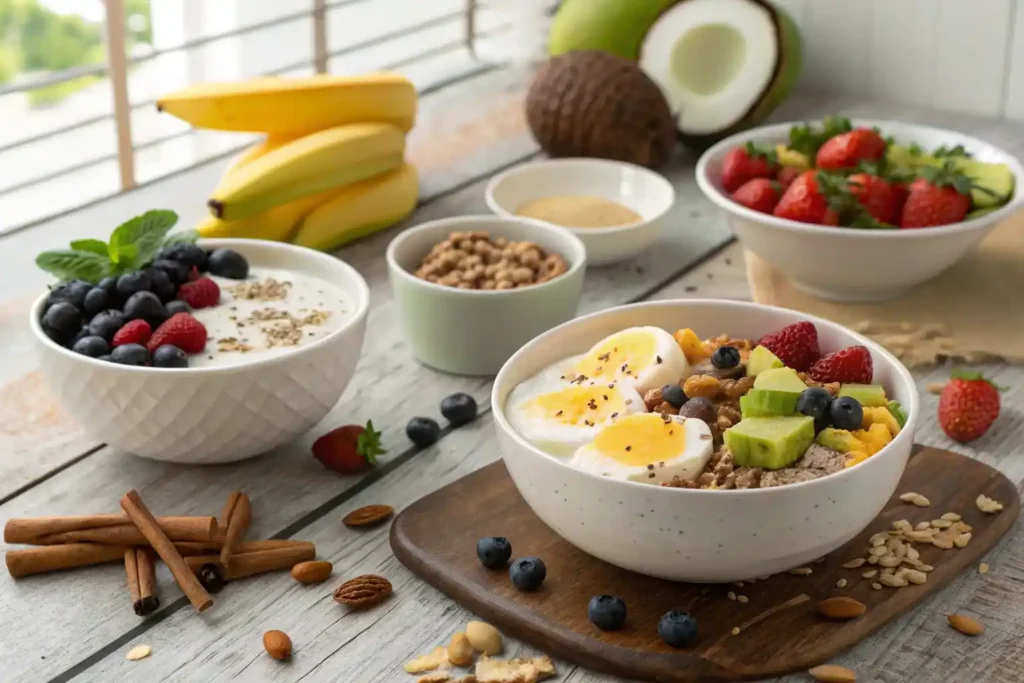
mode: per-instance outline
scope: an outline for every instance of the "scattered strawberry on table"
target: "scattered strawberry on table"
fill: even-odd
[[[1001,403],[999,393],[1001,389],[979,373],[955,369],[949,382],[943,387],[939,398],[938,413],[939,424],[948,437],[959,442],[968,442],[983,436],[999,416]]]
[[[1014,195],[1016,179],[1007,165],[976,160],[961,146],[938,148],[929,154],[916,145],[897,144],[881,130],[854,126],[844,117],[827,117],[820,125],[802,124],[791,128],[788,143],[771,147],[749,142],[726,152],[719,181],[734,201],[752,210],[803,223],[869,229],[912,229],[955,224],[978,217],[1008,203]]]
[[[313,456],[327,468],[342,474],[356,474],[367,470],[375,466],[377,456],[387,452],[381,445],[381,433],[374,429],[372,421],[368,421],[365,427],[358,425],[346,425],[335,429],[318,438],[312,446]]]

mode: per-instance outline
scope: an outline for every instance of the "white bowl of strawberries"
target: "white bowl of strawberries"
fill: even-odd
[[[851,302],[877,301],[899,297],[911,288],[941,274],[975,247],[999,221],[1013,213],[1021,202],[1015,186],[1024,173],[1021,163],[1011,154],[982,140],[952,131],[896,121],[853,120],[831,117],[816,123],[786,123],[757,128],[726,138],[706,151],[697,163],[696,178],[703,193],[725,212],[730,226],[745,248],[785,275],[800,289],[822,299]]]

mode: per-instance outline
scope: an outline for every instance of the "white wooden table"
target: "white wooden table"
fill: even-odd
[[[0,525],[10,517],[116,511],[119,497],[132,487],[160,514],[218,514],[229,491],[243,489],[255,507],[250,538],[287,537],[314,540],[320,556],[333,562],[337,580],[363,573],[379,573],[394,582],[395,597],[374,610],[350,613],[333,605],[330,585],[311,590],[278,573],[229,585],[202,618],[192,611],[162,564],[157,572],[162,605],[158,614],[141,621],[130,608],[120,563],[12,581],[0,575],[0,681],[340,681],[386,683],[416,680],[401,669],[404,662],[441,644],[472,615],[411,574],[391,555],[385,527],[357,534],[339,524],[343,513],[369,503],[386,503],[398,508],[498,458],[488,407],[489,382],[442,375],[419,366],[404,347],[397,328],[383,260],[384,247],[400,227],[345,248],[337,254],[358,269],[371,285],[372,308],[361,365],[340,403],[317,429],[285,448],[246,462],[214,467],[187,467],[140,460],[89,441],[63,413],[43,384],[26,322],[27,305],[48,279],[31,264],[36,252],[80,237],[103,236],[116,224],[149,208],[172,208],[189,224],[202,214],[203,199],[225,164],[218,161],[0,239]],[[1024,678],[1024,533],[1018,528],[988,557],[992,572],[965,576],[837,661],[860,672],[860,680],[893,683],[1014,682]],[[422,204],[409,223],[461,214],[484,213],[483,186],[495,171],[538,155],[520,114],[527,74],[518,70],[469,70],[422,98],[420,121],[410,140],[410,155],[423,174]],[[748,298],[740,253],[717,212],[701,196],[692,179],[694,156],[682,153],[666,172],[680,196],[660,245],[634,262],[588,272],[582,312],[642,300],[693,297]],[[837,99],[805,97],[789,102],[775,119],[807,118],[832,113],[913,120],[962,129],[1024,155],[1024,126],[922,110]],[[373,419],[390,450],[377,470],[365,476],[340,477],[325,470],[309,455],[313,438],[328,428]],[[1016,482],[1024,481],[1020,411],[1024,404],[1024,372],[1014,367],[986,366],[999,383],[1006,386],[1004,415],[991,433],[962,451],[994,465]],[[415,415],[436,416],[440,398],[457,390],[475,395],[483,413],[475,423],[447,434],[431,449],[417,453],[404,436],[405,423]],[[272,660],[262,650],[261,633],[276,628],[291,634],[296,654],[287,666]],[[947,628],[943,615],[955,611],[976,615],[988,625],[984,637],[970,641]],[[921,443],[953,448],[934,423],[935,396],[925,395]],[[614,679],[559,662],[559,681],[595,683]],[[126,662],[125,653],[136,644],[150,644],[153,655],[139,662]],[[941,368],[918,375],[921,388],[949,372]],[[534,652],[529,646],[512,642],[508,654]]]

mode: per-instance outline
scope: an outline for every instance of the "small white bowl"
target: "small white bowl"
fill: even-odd
[[[484,215],[441,219],[407,229],[392,240],[386,251],[389,278],[397,308],[398,321],[406,343],[420,362],[430,367],[453,374],[480,376],[493,376],[516,350],[529,339],[574,317],[581,299],[587,256],[582,242],[566,229],[525,218]],[[432,247],[457,231],[487,231],[493,237],[534,242],[549,252],[561,255],[569,266],[569,271],[542,284],[512,290],[471,290],[440,285],[417,277],[413,274]]]
[[[905,367],[881,346],[834,323],[789,310],[743,302],[712,300],[677,300],[622,306],[575,319],[534,339],[514,355],[499,372],[492,389],[491,403],[499,444],[507,468],[521,495],[540,519],[570,543],[600,559],[626,569],[665,579],[695,582],[733,582],[776,573],[816,560],[851,540],[875,518],[895,491],[909,457],[920,412],[916,383]],[[612,479],[584,472],[536,448],[513,430],[505,414],[505,403],[513,388],[551,363],[582,352],[607,335],[634,326],[650,325],[672,330],[690,326],[701,338],[726,333],[739,338],[757,338],[803,319],[816,324],[823,353],[858,344],[869,348],[874,362],[874,379],[908,410],[909,421],[899,435],[881,451],[861,464],[816,480],[776,488],[716,491],[672,488]]]
[[[792,122],[756,128],[724,139],[706,151],[697,163],[696,178],[703,193],[725,212],[730,227],[746,248],[790,279],[796,287],[821,299],[845,302],[865,302],[897,298],[913,287],[940,274],[977,246],[996,224],[1016,211],[1022,203],[1024,168],[1012,154],[983,141],[960,133],[905,122],[856,119],[854,127],[877,127],[900,144],[916,143],[927,149],[961,144],[979,160],[1007,164],[1016,177],[1016,195],[1006,206],[976,219],[946,226],[906,230],[876,230],[817,226],[779,218],[749,209],[733,201],[722,188],[720,182],[722,163],[728,151],[749,141],[773,145],[787,141]]]
[[[514,217],[518,209],[528,202],[547,197],[563,195],[588,195],[618,202],[642,216],[643,222],[622,226],[602,228],[567,228],[585,244],[589,265],[606,265],[631,259],[644,252],[658,241],[664,217],[675,203],[675,191],[671,183],[658,173],[636,165],[618,161],[587,158],[565,158],[539,161],[516,166],[492,178],[486,189],[486,201],[490,209],[498,215]]]
[[[199,242],[205,248],[231,248],[243,254],[252,266],[288,269],[316,277],[341,289],[355,306],[348,321],[326,337],[263,360],[254,354],[251,362],[235,366],[173,369],[126,366],[86,357],[59,346],[43,333],[39,319],[46,296],[45,292],[30,309],[29,320],[43,358],[41,366],[51,388],[67,411],[91,439],[110,445],[116,449],[152,459],[191,464],[212,464],[236,461],[264,453],[303,434],[319,422],[337,402],[354,373],[362,347],[369,304],[369,287],[356,270],[334,257],[297,246],[275,242],[239,239],[210,239]]]

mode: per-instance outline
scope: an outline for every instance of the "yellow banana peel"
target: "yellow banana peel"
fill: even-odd
[[[334,250],[347,243],[393,225],[408,216],[416,207],[419,189],[417,169],[410,164],[405,164],[393,171],[346,186],[324,203],[311,211],[302,219],[291,240],[294,244],[324,251]]]
[[[211,216],[204,219],[195,229],[201,237],[210,238],[239,238],[260,239],[276,241],[290,241],[301,219],[308,213],[340,192],[340,188],[333,188],[324,192],[309,196],[271,208],[266,211],[236,221],[224,221]]]
[[[261,141],[253,144],[245,149],[230,162],[224,173],[224,177],[235,171],[243,166],[264,156],[268,153],[294,140],[296,138],[282,137],[271,137],[267,136]]]
[[[157,101],[157,108],[199,128],[244,132],[257,132],[294,137],[350,123],[363,122],[390,123],[405,132],[411,128],[415,120],[417,96],[414,86],[407,78],[398,74],[382,72],[355,76],[321,75],[303,78],[259,77],[237,82],[206,83],[189,86],[166,95]]]
[[[223,177],[207,203],[213,216],[224,221],[235,221],[264,212],[268,209],[393,170],[402,164],[405,144],[404,133],[398,128],[390,124],[369,123],[339,126],[308,135],[279,146],[235,168]]]

